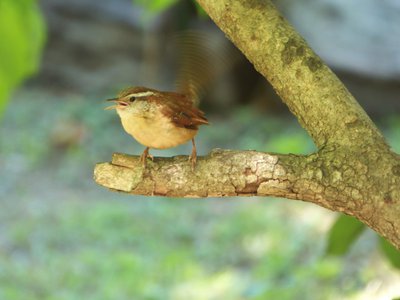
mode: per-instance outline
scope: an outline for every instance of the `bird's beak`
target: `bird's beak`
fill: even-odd
[[[117,103],[115,105],[111,105],[111,106],[105,108],[104,110],[110,110],[115,109],[119,106],[124,107],[128,106],[128,103],[125,101],[121,100],[117,98],[110,98],[112,99],[108,99],[105,101]]]

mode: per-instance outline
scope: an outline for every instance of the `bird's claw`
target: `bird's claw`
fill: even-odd
[[[146,167],[147,159],[148,158],[150,158],[153,162],[154,160],[154,156],[150,154],[149,153],[149,148],[146,148],[142,154],[140,158],[140,160],[143,165],[143,167]]]

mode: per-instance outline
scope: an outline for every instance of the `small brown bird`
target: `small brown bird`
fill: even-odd
[[[197,153],[194,139],[200,125],[209,124],[203,112],[196,107],[200,99],[210,84],[224,69],[214,60],[223,61],[221,52],[224,58],[231,58],[232,56],[229,51],[225,51],[226,48],[215,48],[209,35],[198,31],[186,31],[178,34],[175,40],[178,66],[176,77],[176,92],[168,92],[142,87],[131,87],[121,91],[117,97],[109,100],[116,103],[106,109],[115,109],[120,117],[124,130],[140,143],[146,147],[141,157],[144,166],[148,157],[153,158],[149,153],[149,148],[160,149],[166,149],[183,144],[191,140],[193,145],[192,152],[189,158],[194,169],[197,158]]]
[[[209,124],[203,112],[194,106],[194,102],[189,95],[181,93],[156,91],[158,90],[142,87],[131,87],[121,91],[117,98],[107,100],[115,102],[116,104],[105,109],[115,109],[120,117],[124,130],[139,142],[146,147],[140,159],[145,167],[147,157],[154,158],[149,153],[149,148],[160,149],[165,149],[181,145],[192,139],[192,152],[189,158],[194,169],[197,158],[197,153],[194,138],[198,131],[198,125]]]

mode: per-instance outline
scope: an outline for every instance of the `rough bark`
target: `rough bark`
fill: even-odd
[[[187,197],[235,196],[242,195],[277,196],[308,201],[333,210],[343,212],[356,217],[392,242],[396,247],[400,249],[400,157],[392,152],[379,131],[353,97],[333,73],[308,46],[268,0],[218,0],[198,0],[207,13],[254,65],[256,69],[268,79],[282,99],[313,139],[320,151],[307,156],[270,154],[250,151],[214,150],[210,155],[200,158],[196,171],[192,172],[186,157],[157,159],[145,170],[140,166],[138,158],[121,154],[115,154],[111,163],[97,164],[95,171],[95,180],[100,184],[113,189],[136,194]]]

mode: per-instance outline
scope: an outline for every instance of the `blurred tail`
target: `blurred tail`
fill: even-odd
[[[175,38],[178,54],[177,58],[178,62],[178,71],[176,83],[176,91],[187,94],[192,100],[195,105],[198,105],[200,99],[205,93],[210,85],[220,76],[231,68],[238,62],[241,55],[230,43],[227,39],[221,37],[221,35],[216,36],[215,34],[191,30],[178,33]]]

